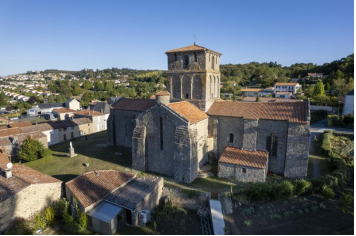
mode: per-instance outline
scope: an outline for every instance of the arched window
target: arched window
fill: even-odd
[[[197,62],[197,54],[198,53],[194,52],[194,61]]]
[[[235,134],[231,133],[229,135],[229,142],[232,143],[234,142],[234,135]]]
[[[177,61],[177,55],[178,54],[174,53],[174,60]]]
[[[278,143],[278,139],[275,135],[275,134],[272,133],[271,135],[267,137],[266,148],[266,149],[269,153],[269,157],[277,157]]]
[[[213,55],[211,63],[211,68],[214,70],[215,59]]]
[[[189,58],[186,54],[184,57],[184,68],[187,69],[189,64]]]

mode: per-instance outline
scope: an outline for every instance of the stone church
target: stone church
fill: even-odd
[[[254,103],[233,102],[220,100],[220,77],[219,62],[221,53],[194,44],[189,46],[172,50],[166,52],[168,59],[168,82],[167,91],[158,92],[154,99],[139,99],[121,98],[112,105],[108,122],[108,140],[111,145],[128,147],[132,149],[132,165],[135,170],[153,172],[172,177],[178,181],[189,183],[195,179],[204,164],[218,162],[218,176],[222,178],[231,178],[237,181],[248,182],[264,182],[268,171],[292,178],[306,177],[309,149],[309,143],[310,133],[309,129],[310,111],[308,102]]]

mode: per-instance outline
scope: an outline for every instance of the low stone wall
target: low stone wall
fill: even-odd
[[[199,197],[194,197],[190,198],[180,189],[163,187],[162,198],[168,197],[173,203],[181,206],[185,208],[190,209],[196,210],[199,206],[203,205],[207,205],[211,197],[211,193],[201,192]]]

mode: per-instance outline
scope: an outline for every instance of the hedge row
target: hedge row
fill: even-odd
[[[336,115],[329,115],[327,116],[328,120],[328,126],[339,127],[353,127],[354,125],[354,115],[352,114],[349,114],[340,116]]]

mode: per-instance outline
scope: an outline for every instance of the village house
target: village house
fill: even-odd
[[[343,114],[354,114],[354,90],[351,91],[345,95],[344,101]]]
[[[277,82],[274,86],[274,90],[276,94],[279,92],[291,92],[293,96],[294,95],[301,89],[301,85],[298,83],[290,83],[292,82],[287,83]]]
[[[74,114],[76,111],[76,110],[65,108],[61,108],[57,109],[53,109],[52,113],[60,120],[65,120],[74,116]]]
[[[107,114],[102,113],[94,111],[86,110],[82,110],[80,111],[76,111],[74,114],[74,118],[81,118],[85,117],[91,120],[92,122],[92,128],[93,128],[92,132],[98,132],[103,131],[107,129]]]
[[[22,164],[9,165],[10,161],[5,149],[3,147],[0,154],[0,232],[5,231],[11,224],[15,218],[28,218],[32,217],[47,206],[60,199],[62,192],[62,182],[59,180],[50,176],[39,172]]]
[[[66,183],[66,197],[72,206],[79,207],[79,209],[87,214],[88,220],[88,229],[101,234],[114,234],[120,228],[125,225],[134,226],[138,226],[139,214],[142,210],[153,210],[158,204],[162,194],[163,182],[163,178],[159,177],[136,177],[136,175],[130,173],[126,173],[114,170],[98,170],[85,173]],[[76,214],[73,210],[72,215]]]
[[[197,45],[191,45],[183,48],[167,51],[168,61],[168,91],[162,91],[156,94],[155,99],[135,99],[121,98],[112,105],[111,112],[108,121],[108,140],[111,145],[132,147],[132,165],[134,169],[141,171],[150,171],[169,176],[178,181],[190,183],[197,177],[204,164],[217,161],[219,165],[219,176],[234,177],[236,181],[252,182],[257,181],[263,182],[268,171],[288,177],[294,178],[305,177],[307,172],[310,133],[309,129],[310,113],[309,103],[304,101],[279,103],[253,103],[220,101],[220,91],[219,87],[220,75],[218,59],[221,54]],[[260,160],[258,167],[253,163],[253,159]],[[295,91],[297,86],[293,88],[280,88]],[[227,155],[232,162],[227,163]],[[236,174],[240,169],[242,173]],[[254,168],[260,169],[255,172]]]

